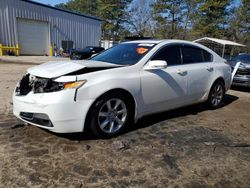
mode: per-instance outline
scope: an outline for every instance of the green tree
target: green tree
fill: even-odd
[[[55,7],[64,9],[69,10],[76,12],[85,14],[93,16],[97,16],[98,14],[98,7],[96,6],[97,2],[97,0],[85,1],[87,0],[71,0],[66,3],[67,4],[62,3],[55,5]]]
[[[199,2],[198,7],[196,14],[197,15],[193,18],[195,19],[193,27],[193,34],[197,37],[209,36],[210,37],[222,38],[225,34],[226,29],[228,25],[227,22],[227,16],[229,13],[228,7],[230,4],[230,0],[203,0]]]
[[[182,21],[182,25],[183,31],[182,36],[181,38],[185,40],[186,39],[194,39],[192,33],[192,29],[195,22],[196,13],[197,11],[200,0],[185,0],[184,3],[182,11],[183,11]]]
[[[176,33],[180,24],[182,17],[183,0],[156,0],[152,5],[155,19],[157,22],[157,27],[158,29],[157,33],[161,36],[158,37],[160,37],[176,38]]]
[[[242,0],[240,6],[236,7],[233,13],[232,19],[231,19],[230,24],[230,28],[229,37],[233,40],[240,41],[244,43],[248,43],[249,45],[250,39],[250,16],[250,0]]]
[[[197,5],[199,4],[200,0],[157,0],[153,3],[153,7],[154,17],[157,22],[156,32],[156,36],[160,37],[161,38],[175,38],[186,39],[190,37],[191,30],[194,22],[194,18],[197,11]]]
[[[120,33],[125,33],[124,29],[126,29],[121,25],[126,21],[125,18],[127,6],[131,3],[132,0],[93,0],[89,1],[83,0],[71,0],[65,4],[60,4],[56,5],[56,7],[81,13],[99,17],[99,18],[103,19],[102,26],[103,39],[108,39],[119,40],[120,38]]]
[[[120,35],[119,37],[120,32],[124,32],[123,23],[126,22],[126,10],[128,5],[130,4],[132,0],[97,0],[98,12],[98,16],[104,20],[102,26],[103,34],[103,38],[107,39],[120,40]]]
[[[90,0],[70,0],[68,3],[55,5],[57,7],[77,12],[99,17],[103,19],[102,26],[103,39],[121,40],[130,33],[147,36],[152,36],[156,38],[174,38],[192,40],[203,36],[229,39],[249,45],[250,41],[249,29],[250,25],[250,0],[237,0]]]
[[[150,0],[133,0],[126,12],[127,12],[125,28],[126,26],[133,35],[146,36],[150,37],[154,36],[155,22],[153,19],[152,14],[152,5],[151,7],[152,1]]]

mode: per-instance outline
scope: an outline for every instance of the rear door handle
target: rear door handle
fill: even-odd
[[[210,71],[210,72],[214,70],[213,67],[207,66],[206,65],[206,70]]]
[[[179,70],[181,69],[177,70],[177,73],[180,75],[186,75],[187,71],[185,70]]]

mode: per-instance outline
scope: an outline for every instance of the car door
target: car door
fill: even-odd
[[[188,71],[187,83],[188,85],[188,97],[190,102],[193,103],[199,102],[199,101],[204,99],[205,95],[209,92],[211,84],[213,77],[214,69],[214,65],[212,55],[208,52],[198,47],[189,45],[182,45],[181,48],[183,60],[183,68]]]
[[[141,93],[144,105],[144,113],[147,114],[156,112],[175,108],[186,104],[187,102],[185,97],[187,94],[187,79],[188,71],[184,70],[181,64],[181,58],[180,47],[177,45],[170,45],[160,48],[156,54],[150,60],[165,60],[168,64],[167,68],[162,69],[146,70],[143,69],[141,72]]]

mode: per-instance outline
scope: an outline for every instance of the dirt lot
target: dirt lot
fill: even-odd
[[[224,106],[216,111],[208,110],[201,105],[197,105],[159,114],[142,119],[125,134],[116,138],[105,140],[94,139],[86,134],[54,134],[33,126],[21,124],[12,115],[11,95],[16,82],[30,65],[0,64],[0,187],[165,187],[188,187],[192,188],[213,187],[250,187],[250,95],[249,90],[242,91],[230,90],[227,95]]]
[[[68,61],[71,59],[62,57],[46,56],[0,56],[0,62],[11,63],[25,64],[29,64],[33,65],[40,64],[44,62],[51,61]]]

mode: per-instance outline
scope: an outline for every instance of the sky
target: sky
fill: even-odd
[[[65,3],[69,0],[33,0],[33,1],[45,4],[49,4],[53,6],[60,3]]]

